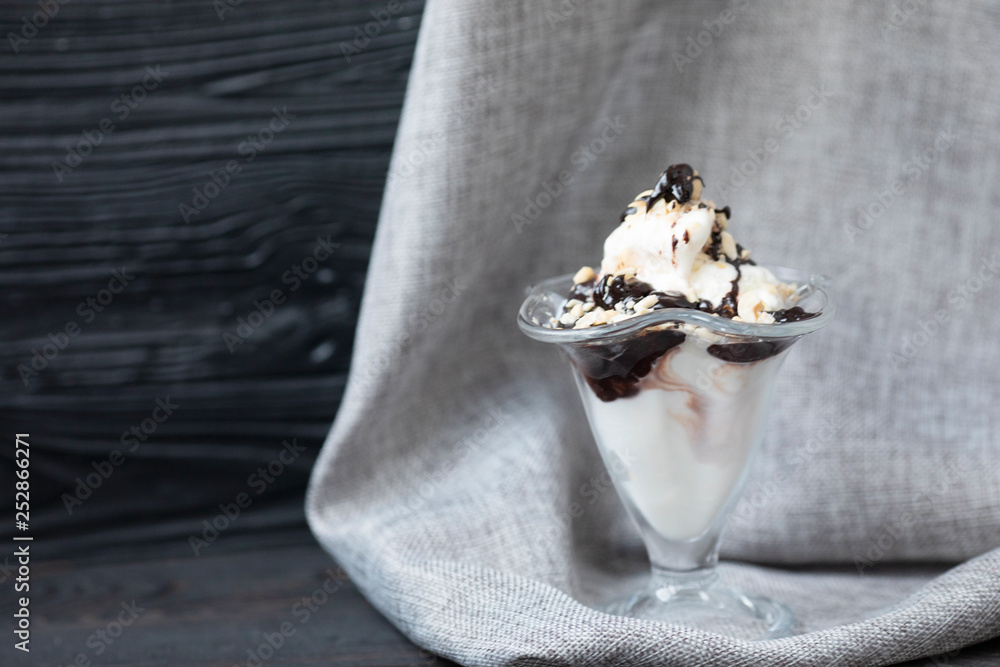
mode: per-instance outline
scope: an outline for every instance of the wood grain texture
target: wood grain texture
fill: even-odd
[[[0,5],[0,41],[0,229],[0,438],[22,431],[32,434],[32,532],[39,537],[40,556],[57,557],[59,548],[102,549],[118,541],[182,539],[248,487],[250,476],[277,456],[285,439],[306,446],[306,452],[266,486],[232,531],[259,530],[302,521],[301,503],[309,469],[336,411],[347,371],[356,318],[381,195],[423,2],[292,1],[284,3],[69,1],[33,33],[23,26],[43,9],[34,1]],[[64,501],[116,449],[125,460],[78,506]],[[133,449],[124,434],[152,416],[157,398],[167,399],[180,407]],[[106,291],[115,270],[135,276],[117,295]],[[254,305],[280,289],[285,299],[262,316]],[[331,256],[313,265],[318,238],[336,246]],[[4,489],[10,477],[10,447],[1,447]],[[239,322],[259,317],[262,324],[238,332]],[[359,35],[360,53],[343,54]],[[79,335],[63,339],[67,325]]]
[[[425,666],[446,667],[452,663],[416,648],[369,605],[353,584],[303,530],[271,534],[263,546],[258,539],[233,540],[219,551],[194,558],[172,545],[158,550],[119,550],[112,564],[103,559],[51,561],[36,569],[33,578],[37,602],[33,608],[34,631],[29,662],[20,657],[7,640],[0,644],[0,660],[5,665],[29,664],[36,667],[69,666],[81,656],[92,665],[233,667],[250,665]],[[13,610],[5,598],[2,611]]]
[[[126,667],[178,666],[225,667],[255,665],[248,650],[267,657],[262,665],[448,667],[453,663],[416,648],[375,611],[305,530],[300,528],[226,538],[198,557],[193,557],[184,544],[172,541],[157,545],[126,544],[99,554],[72,556],[50,561],[34,569],[32,582],[35,588],[34,631],[30,663],[15,654],[9,642],[0,642],[0,665],[68,666],[81,654],[93,664]],[[946,655],[908,662],[900,667],[992,667],[1000,663],[1000,639]],[[143,611],[108,644],[97,631],[116,633],[115,620],[133,600]],[[13,613],[13,601],[7,596],[0,597],[0,614]],[[264,646],[269,636],[279,648],[270,653]],[[287,637],[278,637],[284,622]]]

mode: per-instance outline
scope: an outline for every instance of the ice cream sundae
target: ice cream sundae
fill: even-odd
[[[760,443],[774,380],[789,347],[799,338],[824,326],[833,311],[820,277],[757,264],[730,232],[731,210],[702,197],[703,180],[689,165],[677,164],[665,170],[653,188],[639,194],[625,209],[617,227],[607,236],[599,267],[583,266],[575,274],[551,279],[533,287],[518,316],[521,329],[534,339],[557,343],[569,356],[595,439],[620,495],[645,540],[654,572],[649,589],[623,602],[613,613],[717,627],[719,622],[751,625],[743,636],[778,636],[790,628],[791,615],[781,604],[716,586],[713,572],[723,525],[742,488],[751,456]]]
[[[669,322],[642,332],[609,357],[606,346],[572,348],[570,355],[591,391],[584,400],[600,444],[621,462],[635,461],[622,483],[642,516],[662,535],[679,540],[689,539],[706,531],[737,484],[760,420],[736,422],[731,415],[759,413],[775,364],[756,363],[780,354],[795,339],[733,343],[704,327],[682,322]],[[572,288],[558,316],[549,320],[550,327],[579,329],[620,323],[664,309],[690,309],[740,322],[768,324],[798,321],[813,316],[794,304],[797,285],[781,282],[771,271],[756,264],[729,231],[730,209],[701,198],[703,181],[691,167],[682,164],[668,167],[653,189],[640,193],[621,215],[621,223],[607,238],[599,271],[585,266],[574,275]]]

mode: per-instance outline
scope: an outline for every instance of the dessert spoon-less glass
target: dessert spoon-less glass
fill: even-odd
[[[545,324],[557,316],[573,282],[570,275],[549,279],[531,288],[517,318],[523,332],[534,339],[556,344],[567,353],[597,446],[622,501],[640,533],[650,558],[651,576],[646,587],[604,609],[610,613],[689,626],[747,639],[777,638],[791,633],[795,616],[784,604],[763,597],[722,586],[715,571],[723,528],[742,491],[763,435],[775,379],[789,349],[798,339],[827,325],[835,310],[825,289],[825,278],[769,266],[780,281],[798,285],[793,304],[814,315],[798,321],[769,324],[743,323],[693,309],[665,308],[613,324],[579,329],[552,329]]]

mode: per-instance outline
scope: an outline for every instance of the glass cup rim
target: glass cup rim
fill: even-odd
[[[572,285],[573,274],[565,274],[543,280],[527,288],[527,295],[518,312],[518,325],[527,336],[543,342],[565,344],[612,341],[616,339],[632,337],[644,329],[668,323],[681,323],[704,328],[719,335],[758,340],[769,340],[803,336],[822,328],[834,317],[835,307],[829,295],[830,279],[823,275],[777,266],[761,266],[772,272],[781,282],[797,284],[797,305],[809,302],[809,311],[820,313],[814,317],[796,322],[764,324],[734,321],[724,317],[691,309],[665,308],[621,321],[617,323],[579,329],[552,329],[534,321],[536,309],[551,295],[559,296],[556,305],[561,304]]]

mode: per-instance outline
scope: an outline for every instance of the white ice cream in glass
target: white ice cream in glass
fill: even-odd
[[[790,347],[799,337],[822,328],[834,313],[820,277],[756,264],[729,232],[730,211],[701,198],[702,180],[690,166],[669,166],[652,189],[639,194],[623,213],[620,224],[606,239],[600,268],[583,267],[574,275],[550,279],[532,288],[518,315],[522,330],[535,339],[559,344],[568,354],[596,442],[627,510],[638,527],[649,552],[653,575],[647,588],[611,606],[609,612],[687,625],[746,638],[769,638],[787,635],[793,627],[793,614],[779,602],[721,587],[714,572],[720,537],[727,516],[740,495],[752,457],[761,440],[775,376]]]

